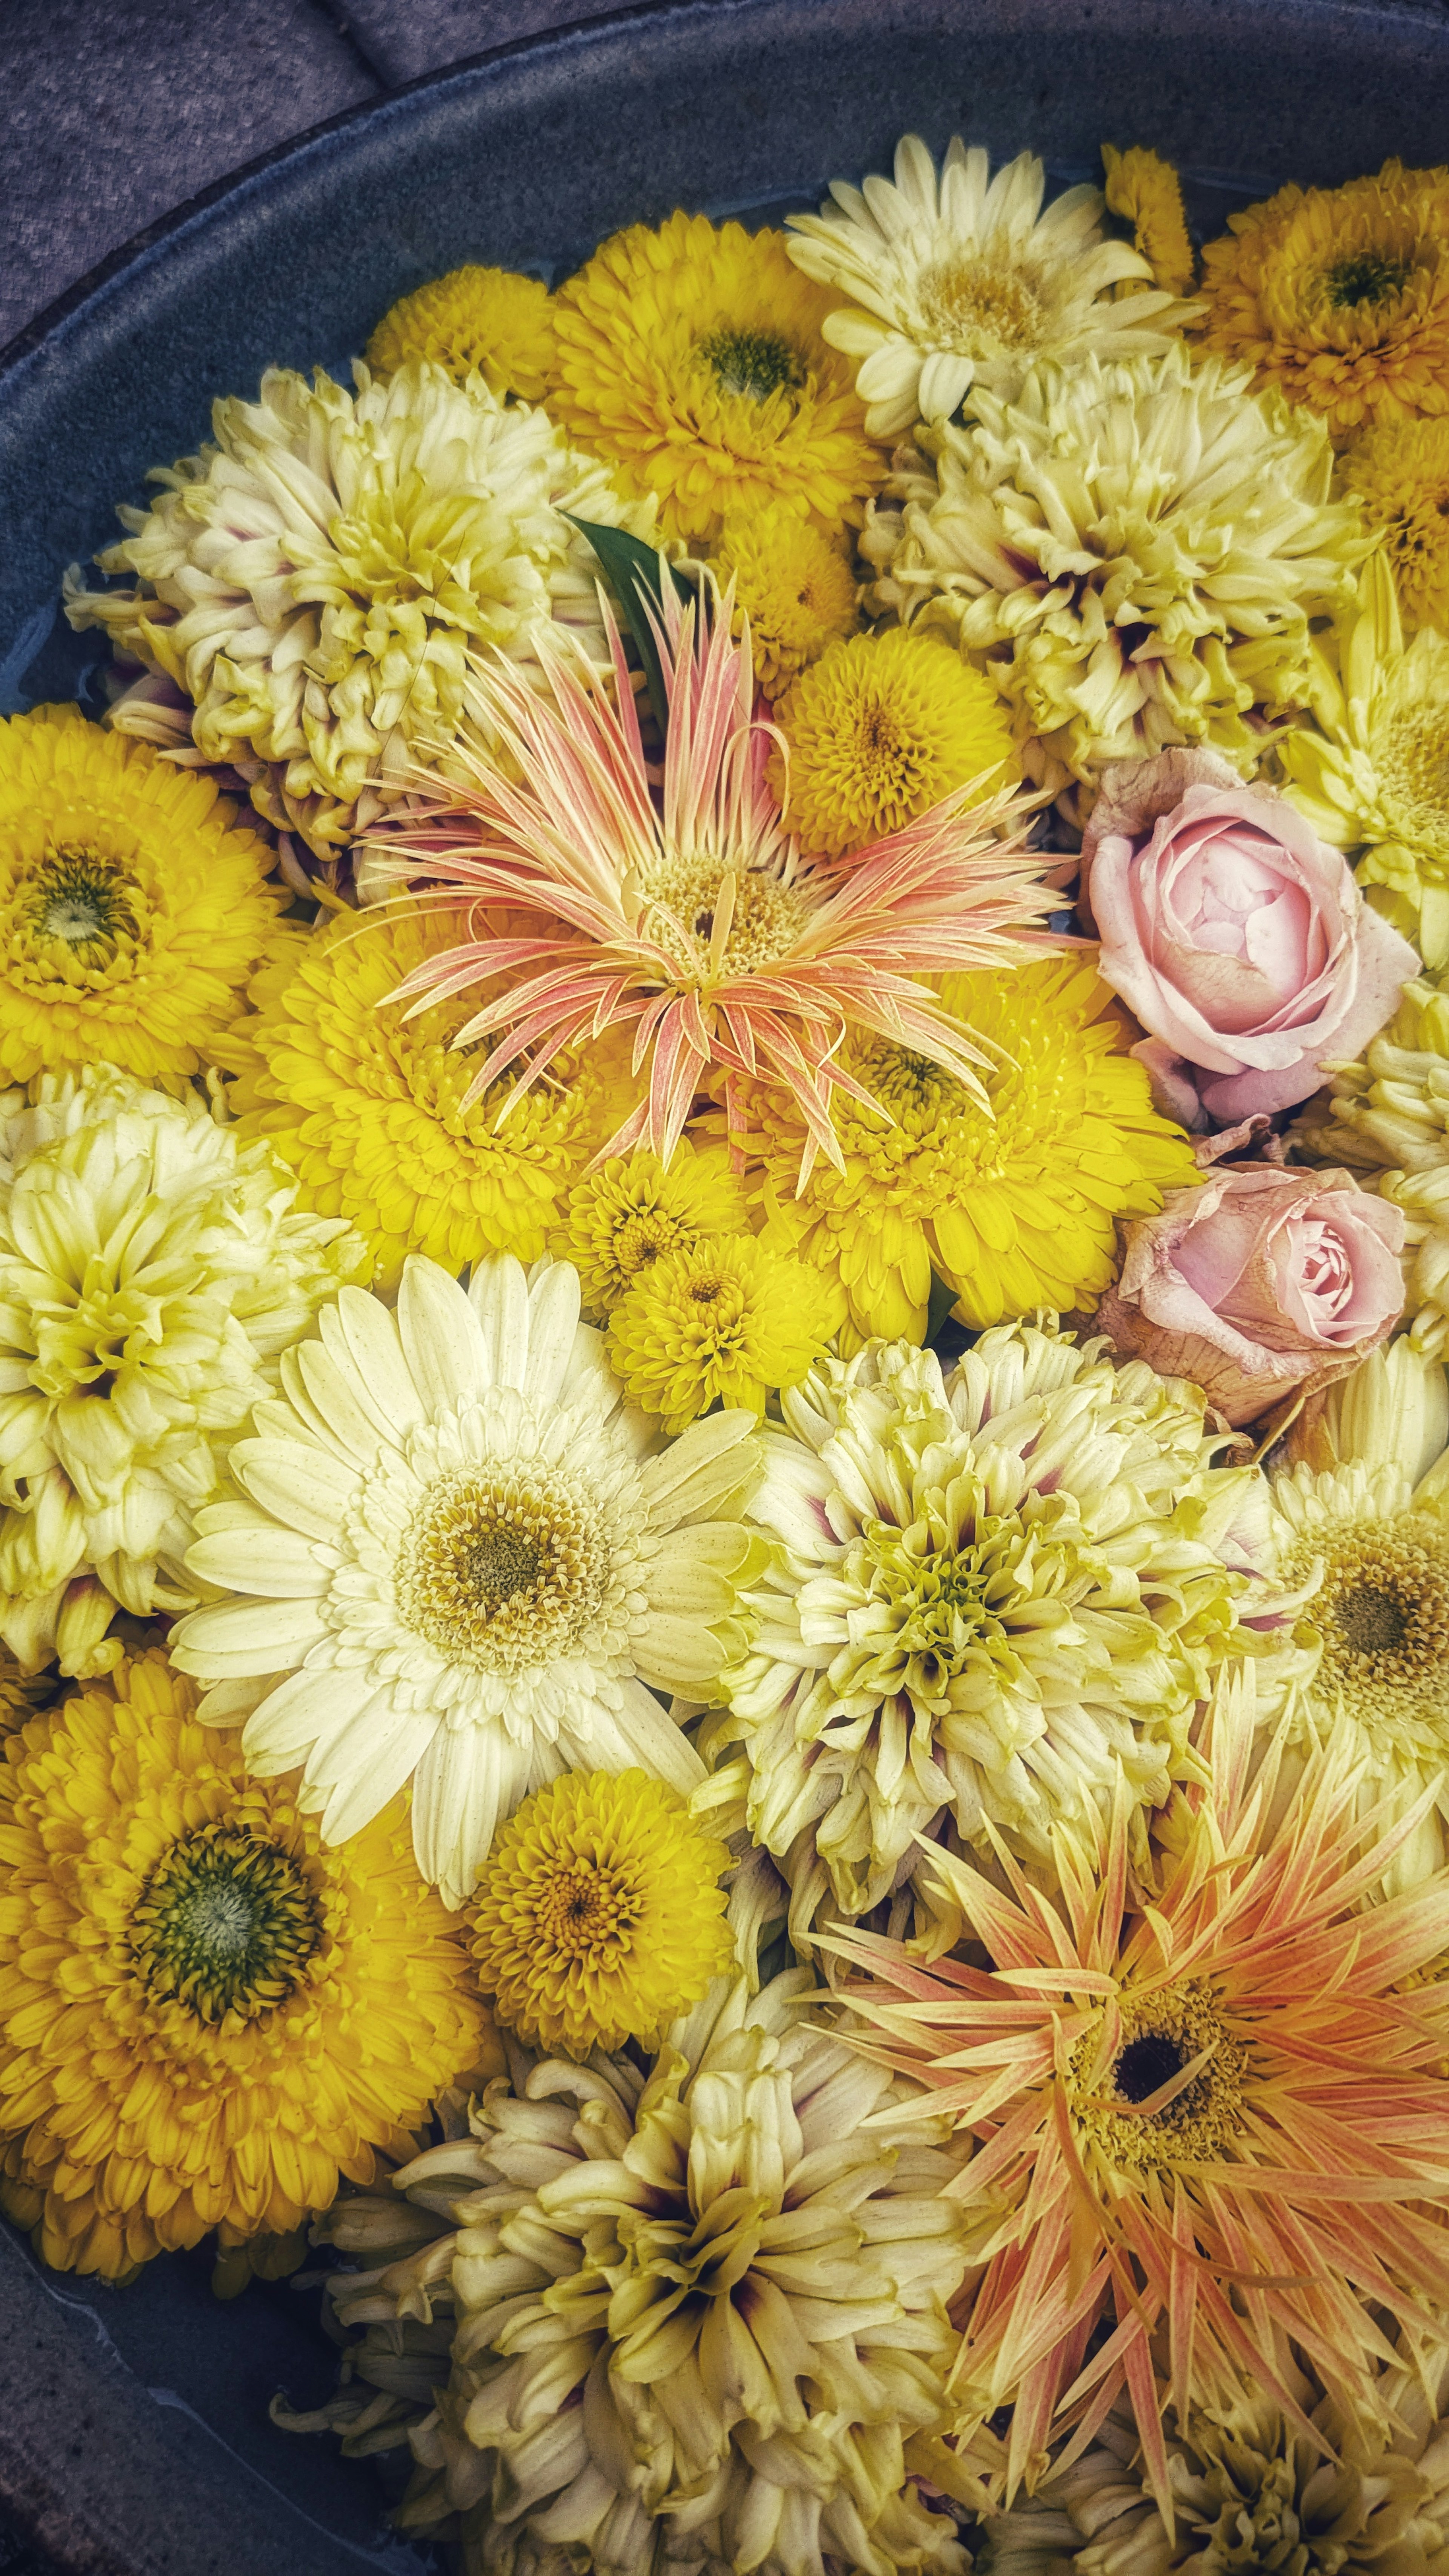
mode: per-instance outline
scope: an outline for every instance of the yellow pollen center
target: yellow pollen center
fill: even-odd
[[[1105,2022],[1083,2036],[1074,2053],[1067,2084],[1072,2110],[1082,2136],[1111,2166],[1132,2171],[1217,2158],[1241,2126],[1243,2083],[1250,2062],[1247,2044],[1228,2033],[1209,1987],[1193,1979],[1140,1998],[1122,1995],[1116,2049],[1105,2051]],[[1184,2084],[1179,2081],[1186,2069],[1206,2057]],[[1156,2098],[1176,2084],[1166,2101]]]
[[[717,970],[723,979],[754,972],[778,961],[794,946],[811,914],[812,904],[798,887],[786,884],[765,868],[728,871],[715,860],[677,859],[661,868],[646,890],[639,923],[640,933],[666,950],[676,980],[697,984],[711,977],[711,946],[726,875],[734,872],[733,907]]]
[[[533,1903],[538,1944],[571,1959],[589,1958],[628,1947],[626,1937],[640,1918],[641,1904],[638,1893],[619,1873],[582,1859],[556,1869]]]
[[[608,1592],[609,1554],[584,1485],[561,1470],[494,1476],[482,1468],[450,1472],[434,1480],[405,1537],[394,1572],[400,1614],[448,1660],[487,1671],[520,1671],[572,1652],[598,1617]]]
[[[615,1233],[612,1246],[614,1266],[624,1278],[631,1280],[655,1262],[662,1254],[675,1248],[685,1231],[675,1219],[656,1208],[644,1211],[627,1219]]]
[[[920,311],[935,344],[959,354],[984,359],[1036,350],[1044,334],[1043,308],[1032,277],[1023,264],[997,254],[970,255],[957,252],[929,266],[921,275],[917,292]]]

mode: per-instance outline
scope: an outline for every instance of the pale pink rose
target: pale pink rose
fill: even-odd
[[[1099,1305],[1094,1328],[1107,1334],[1120,1356],[1146,1359],[1161,1374],[1188,1378],[1202,1387],[1221,1416],[1234,1427],[1253,1421],[1294,1390],[1315,1392],[1345,1374],[1388,1338],[1400,1316],[1404,1294],[1399,1259],[1405,1231],[1400,1209],[1360,1189],[1350,1174],[1252,1164],[1211,1170],[1200,1186],[1167,1192],[1161,1214],[1126,1226],[1121,1278]]]
[[[1344,856],[1321,842],[1291,804],[1264,786],[1244,787],[1224,760],[1209,752],[1177,750],[1110,770],[1083,839],[1081,891],[1101,942],[1100,972],[1149,1033],[1133,1050],[1149,1071],[1159,1106],[1194,1130],[1288,1108],[1319,1088],[1324,1062],[1354,1058],[1395,1011],[1401,987],[1420,970],[1413,948],[1363,901]]]

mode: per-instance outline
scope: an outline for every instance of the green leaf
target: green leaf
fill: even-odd
[[[950,1316],[958,1292],[941,1281],[933,1272],[930,1289],[924,1347],[933,1348],[944,1325]]]
[[[659,552],[622,529],[588,522],[563,512],[589,541],[621,606],[644,670],[651,706],[662,733],[667,730],[667,699],[660,660],[650,621],[651,614],[662,623],[662,571],[668,569],[680,599],[687,602],[695,596],[690,585]]]

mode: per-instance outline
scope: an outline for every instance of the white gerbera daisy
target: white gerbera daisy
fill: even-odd
[[[719,1412],[655,1455],[646,1418],[624,1405],[595,1333],[579,1324],[579,1277],[569,1264],[542,1264],[531,1276],[505,1255],[479,1265],[467,1294],[439,1266],[415,1255],[405,1267],[395,1316],[375,1296],[346,1290],[283,1367],[284,1401],[257,1407],[257,1435],[233,1451],[232,1470],[246,1497],[203,1513],[188,1565],[209,1583],[251,1598],[197,1611],[174,1632],[173,1661],[213,1687],[201,1711],[214,1724],[249,1712],[243,1751],[263,1777],[306,1763],[304,1794],[330,1842],[354,1834],[414,1775],[413,1823],[419,1866],[454,1905],[470,1894],[496,1829],[527,1793],[567,1769],[644,1769],[688,1793],[703,1768],[652,1690],[703,1697],[741,1638],[734,1588],[757,1554],[737,1518],[759,1454],[751,1414]]]
[[[1034,359],[1124,355],[1162,350],[1192,309],[1152,285],[1149,263],[1126,243],[1101,237],[1102,192],[1086,184],[1069,189],[1042,212],[1046,178],[1041,160],[1025,152],[990,180],[988,152],[952,138],[940,174],[920,137],[907,135],[895,155],[895,185],[871,175],[861,191],[838,180],[820,214],[789,217],[791,258],[816,283],[845,290],[863,310],[834,312],[822,325],[827,342],[861,360],[856,382],[871,436],[893,438],[919,420],[948,419],[976,384],[1010,401]],[[1145,291],[1112,300],[1114,285],[1147,280]]]

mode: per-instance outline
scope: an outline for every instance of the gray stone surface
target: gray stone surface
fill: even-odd
[[[561,5],[561,0],[345,0],[339,13],[381,78],[390,86],[401,85],[479,53],[566,22],[587,20],[619,5],[621,0],[572,0],[572,5]]]

